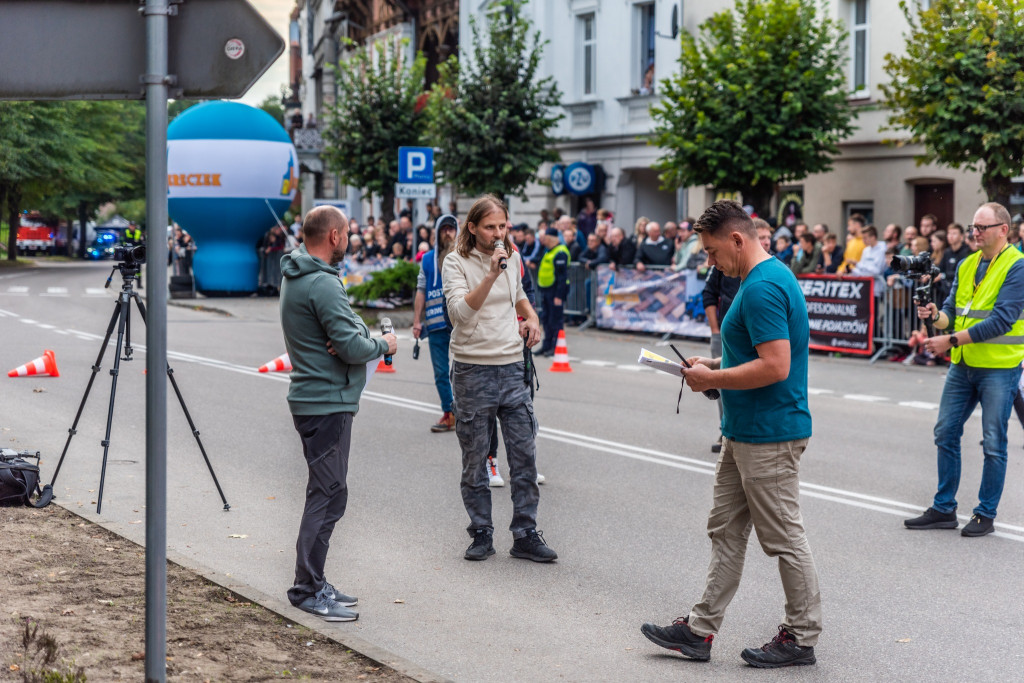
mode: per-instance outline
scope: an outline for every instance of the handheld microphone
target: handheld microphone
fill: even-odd
[[[507,259],[504,257],[500,257],[499,262],[500,268],[503,270],[507,268]],[[504,249],[504,242],[500,240],[495,240],[493,246],[494,250],[500,248]]]
[[[387,317],[380,318],[380,325],[382,334],[390,334],[394,332],[394,329],[391,320]],[[384,354],[384,362],[386,366],[391,366],[393,361],[393,356],[389,354]]]

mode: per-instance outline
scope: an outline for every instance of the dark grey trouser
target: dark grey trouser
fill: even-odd
[[[335,525],[344,514],[348,499],[347,475],[353,420],[353,413],[344,412],[326,415],[308,416],[293,416],[293,422],[302,442],[303,452],[308,467],[309,475],[306,490],[306,499],[296,545],[297,553],[294,584],[288,591],[288,598],[293,605],[298,605],[305,599],[318,593],[325,583],[324,568],[331,538]]]
[[[493,530],[491,493],[484,464],[489,449],[494,418],[500,419],[502,436],[508,458],[512,501],[514,510],[510,528],[515,539],[525,536],[527,530],[535,528],[539,494],[536,478],[536,453],[535,442],[537,427],[529,387],[524,380],[524,366],[522,362],[499,366],[476,365],[454,361],[452,372],[452,383],[455,402],[456,432],[462,451],[462,465],[461,494],[471,521],[467,529],[471,536],[479,529]]]

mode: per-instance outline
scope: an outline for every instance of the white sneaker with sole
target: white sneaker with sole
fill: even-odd
[[[496,458],[488,456],[487,461],[487,472],[490,487],[503,487],[505,483],[498,469]]]
[[[540,485],[544,484],[546,480],[546,477],[538,472],[537,475],[536,482],[539,486]]]

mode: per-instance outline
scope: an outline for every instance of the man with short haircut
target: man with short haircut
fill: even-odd
[[[1007,426],[1024,359],[1024,254],[1007,244],[1010,216],[1005,207],[993,202],[984,204],[976,211],[971,229],[978,237],[979,251],[961,261],[950,291],[940,311],[934,303],[918,308],[919,319],[933,321],[937,335],[924,340],[926,349],[937,357],[950,352],[951,361],[940,403],[934,438],[938,451],[938,488],[931,506],[920,516],[903,522],[908,529],[954,529],[958,527],[956,495],[959,487],[962,467],[961,444],[964,426],[979,404],[981,408],[984,460],[977,506],[960,535],[974,537],[991,534],[1004,485],[1007,465]]]
[[[858,263],[851,269],[850,274],[855,276],[870,277],[874,279],[874,296],[881,297],[885,289],[885,280],[884,276],[887,265],[886,258],[886,245],[878,240],[877,229],[869,225],[863,229],[861,233],[865,246]]]
[[[687,267],[687,263],[690,257],[699,246],[698,243],[699,239],[697,235],[694,231],[692,222],[688,221],[682,221],[678,227],[674,248],[673,261],[673,270],[682,270]]]
[[[674,243],[679,228],[678,224],[672,221],[666,221],[662,230],[664,238],[667,240]]]
[[[902,229],[900,225],[894,223],[890,223],[885,227],[883,234],[883,240],[887,249],[892,248],[898,251],[901,245]]]
[[[540,316],[544,334],[539,356],[554,356],[558,334],[564,327],[564,302],[569,289],[568,268],[570,253],[566,246],[560,243],[557,228],[549,228],[541,238],[546,251],[539,264],[537,275],[537,285],[542,298]]]
[[[632,265],[635,259],[636,253],[636,247],[630,240],[626,238],[624,231],[621,227],[615,226],[609,231],[609,245],[610,267],[614,270],[620,267]]]
[[[569,251],[570,257],[570,261],[574,262],[578,261],[583,250],[582,246],[577,240],[577,232],[575,228],[571,226],[561,231],[564,244]]]
[[[828,226],[823,223],[816,223],[812,228],[812,232],[819,243],[823,243],[825,237],[829,232]]]
[[[951,223],[947,229],[947,240],[949,247],[947,250],[947,258],[953,262],[953,271],[955,271],[955,266],[972,253],[973,253],[966,243],[963,226],[958,223]]]
[[[860,233],[866,225],[866,219],[860,214],[855,213],[848,218],[847,225],[848,236],[843,256],[843,260],[840,266],[839,272],[848,273],[856,264],[860,259],[865,245]]]
[[[287,595],[292,605],[330,621],[355,621],[359,614],[350,609],[358,600],[338,591],[326,580],[324,572],[331,534],[347,508],[347,476],[353,421],[366,380],[366,364],[381,355],[396,353],[397,343],[394,333],[371,339],[367,326],[352,310],[337,268],[330,264],[343,261],[348,244],[347,217],[335,207],[319,206],[309,212],[303,225],[304,244],[281,259],[283,278],[280,296],[280,313],[286,348],[293,366],[287,398],[294,425],[300,437],[309,475],[296,549],[295,579]]]
[[[936,231],[938,223],[937,217],[931,213],[923,215],[920,222],[919,232],[921,236],[930,237],[932,233]]]
[[[655,222],[651,222],[646,225],[647,237],[638,245],[635,264],[637,270],[643,272],[647,266],[671,266],[674,253],[674,245],[662,236],[660,225]]]
[[[696,222],[709,264],[721,269],[724,275],[741,278],[741,285],[721,325],[723,358],[691,358],[691,368],[682,370],[686,384],[695,392],[718,388],[723,404],[723,445],[716,469],[712,509],[706,525],[711,542],[711,560],[703,596],[685,617],[664,628],[645,623],[641,630],[650,641],[696,660],[709,660],[714,635],[719,631],[726,609],[739,587],[749,534],[753,526],[763,551],[777,561],[785,595],[785,618],[774,639],[759,648],[746,648],[740,656],[754,667],[765,668],[815,664],[814,646],[822,629],[820,597],[816,570],[803,526],[799,502],[799,464],[812,430],[807,394],[809,324],[804,296],[793,273],[761,247],[753,223],[737,202],[723,199],[712,204]]]
[[[584,237],[594,231],[597,221],[597,210],[593,199],[590,196],[586,197],[583,209],[579,212],[576,218],[576,227],[583,233]]]
[[[595,232],[588,236],[587,241],[587,249],[581,253],[579,260],[587,269],[595,269],[600,265],[608,263],[610,259],[606,245],[602,243],[600,236]]]

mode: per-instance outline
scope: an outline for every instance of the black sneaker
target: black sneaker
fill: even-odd
[[[720,453],[722,449],[722,445],[723,437],[719,436],[719,440],[712,444],[711,449],[711,453]]]
[[[958,522],[955,511],[947,513],[939,512],[930,506],[921,516],[911,519],[905,520],[904,524],[906,528],[914,530],[941,529],[954,529],[958,527]]]
[[[689,629],[686,616],[675,620],[672,625],[665,627],[660,627],[650,623],[642,624],[641,631],[643,635],[656,644],[665,648],[676,651],[689,658],[700,661],[708,661],[714,636],[701,637],[695,634]]]
[[[965,525],[961,531],[961,535],[967,537],[976,537],[991,534],[994,530],[994,519],[977,514],[974,514],[969,522]]]
[[[543,538],[542,532],[533,529],[526,531],[526,536],[515,540],[513,546],[510,550],[510,554],[514,557],[525,559],[529,559],[536,562],[549,562],[557,559],[557,555],[555,551],[548,546]]]
[[[488,557],[495,554],[492,541],[492,532],[485,529],[477,529],[475,533],[473,542],[465,552],[464,557],[467,560],[480,561],[484,560]]]
[[[816,663],[813,646],[802,647],[797,644],[793,635],[780,625],[778,634],[769,642],[758,648],[747,648],[742,651],[741,656],[747,663],[756,668],[775,668],[804,665],[812,665]]]

